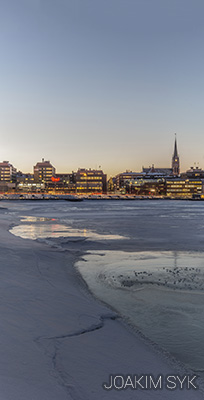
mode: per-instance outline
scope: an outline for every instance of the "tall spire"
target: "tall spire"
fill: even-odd
[[[176,158],[178,157],[177,145],[177,141],[176,132],[175,135],[175,139],[174,152],[173,157]]]
[[[175,133],[174,153],[172,159],[172,169],[173,175],[179,175],[180,171],[180,167],[179,158],[177,147],[177,138]]]

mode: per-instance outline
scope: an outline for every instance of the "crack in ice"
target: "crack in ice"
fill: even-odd
[[[43,346],[46,355],[48,354],[50,355],[53,369],[53,376],[57,379],[59,384],[64,387],[69,395],[74,400],[90,400],[86,396],[84,392],[82,394],[81,389],[77,387],[77,383],[73,382],[73,378],[64,368],[60,366],[60,363],[56,360],[60,352],[60,341],[66,339],[80,336],[89,333],[94,332],[103,328],[105,324],[105,320],[115,320],[119,318],[119,316],[115,314],[109,314],[100,316],[100,323],[92,325],[90,327],[79,330],[72,333],[67,334],[48,337],[39,337],[34,340],[37,344]],[[49,350],[42,344],[42,341],[51,341],[53,346],[52,354],[49,354]]]

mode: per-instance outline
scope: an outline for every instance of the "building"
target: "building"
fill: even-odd
[[[104,174],[102,170],[82,169],[78,169],[75,176],[76,193],[106,193],[107,189],[107,176],[108,175]]]
[[[118,190],[124,187],[127,180],[131,180],[139,178],[144,176],[146,174],[142,172],[134,172],[126,170],[128,171],[122,173],[118,173],[114,179],[115,179],[115,183],[116,187]]]
[[[53,176],[52,175],[51,182],[50,182],[46,184],[46,188],[48,192],[61,193],[75,193],[76,189],[76,173],[74,172],[71,173],[58,173]]]
[[[187,179],[187,178],[200,179],[204,179],[204,170],[200,169],[202,168],[196,167],[192,167],[184,173],[181,174],[181,177]]]
[[[177,139],[175,135],[174,154],[173,152],[172,163],[172,168],[173,174],[174,176],[178,176],[180,173],[180,166],[179,157],[177,149]]]
[[[113,193],[115,192],[117,188],[116,187],[116,178],[114,177],[110,177],[107,183],[107,190],[108,192]]]
[[[12,183],[16,181],[16,175],[17,173],[16,168],[14,168],[12,164],[8,161],[4,161],[0,163],[0,181],[4,182],[8,182]]]
[[[178,152],[177,147],[177,140],[175,136],[174,151],[172,158],[172,167],[170,168],[155,168],[153,163],[152,167],[147,168],[143,167],[142,170],[142,171],[146,176],[151,178],[154,174],[154,177],[165,177],[175,175],[173,176],[178,176],[180,173],[180,164]]]
[[[146,196],[165,196],[166,194],[166,183],[165,178],[161,177],[163,178],[143,178],[126,181],[124,186],[125,190],[126,193],[133,194],[141,196],[145,195]]]
[[[34,182],[34,175],[30,173],[24,173],[20,171],[18,171],[16,175],[16,182],[19,183],[27,183],[27,182],[29,183]]]
[[[39,182],[46,183],[51,182],[51,178],[55,175],[55,169],[50,162],[51,161],[45,161],[43,158],[42,161],[37,163],[33,168],[34,168],[34,180],[35,182]]]
[[[162,178],[152,178],[154,179],[147,178],[137,179],[130,181],[127,180],[125,183],[124,188],[125,193],[133,194],[141,196],[158,196],[174,198],[191,198],[195,195],[201,195],[204,191],[204,179],[185,179],[174,177],[164,177]]]
[[[17,172],[16,181],[16,191],[21,192],[39,192],[44,191],[45,187],[45,184],[41,182],[35,182],[34,179],[34,175],[30,173],[23,173],[20,171]]]
[[[172,179],[166,179],[166,195],[169,197],[180,197],[180,198],[184,197],[188,198],[192,198],[193,195],[197,194],[201,195],[203,192],[203,187],[204,181],[201,179],[190,179],[174,178]]]
[[[145,175],[147,178],[148,176],[151,177],[153,176],[158,177],[156,176],[161,177],[161,176],[163,177],[172,175],[173,171],[172,168],[155,168],[153,163],[152,167],[147,168],[143,167],[142,171]]]

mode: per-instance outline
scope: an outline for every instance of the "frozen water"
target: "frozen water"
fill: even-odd
[[[103,301],[109,304],[132,323],[145,335],[175,356],[197,372],[204,372],[204,345],[203,341],[204,327],[204,260],[203,253],[173,252],[134,252],[130,253],[119,251],[93,251],[85,255],[81,261],[77,262],[77,267],[94,294]]]
[[[30,217],[26,216],[22,221],[33,222],[32,224],[27,224],[15,226],[9,230],[10,232],[15,235],[25,239],[34,239],[32,240],[46,238],[71,237],[82,237],[85,239],[97,241],[98,240],[116,240],[125,239],[121,235],[117,235],[99,234],[95,232],[85,229],[87,228],[81,229],[75,229],[66,225],[60,223],[54,222],[48,224],[38,223],[36,222],[56,221],[55,219],[40,217]]]
[[[83,250],[84,254],[77,266],[93,292],[97,296],[120,312],[130,323],[134,325],[142,332],[187,365],[202,374],[204,362],[204,350],[203,339],[204,327],[203,264],[204,224],[204,204],[200,202],[177,201],[171,202],[132,201],[125,203],[121,201],[111,202],[99,201],[85,202],[78,205],[68,204],[64,202],[49,202],[49,207],[39,202],[24,205],[16,204],[12,206],[8,204],[9,212],[20,213],[21,219],[30,215],[31,219],[27,218],[9,231],[20,236],[34,239],[47,237],[58,238],[58,244],[67,249],[78,249]],[[88,239],[81,242],[80,247],[73,245],[70,240],[62,240],[64,236],[70,237],[74,236]],[[105,240],[98,240],[99,236]]]

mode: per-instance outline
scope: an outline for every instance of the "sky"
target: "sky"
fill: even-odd
[[[204,0],[0,0],[0,67],[1,79],[0,102],[0,161],[8,160],[19,170],[31,173],[34,165],[43,158],[50,160],[58,172],[70,172],[79,168],[102,168],[109,176],[127,170],[140,171],[143,166],[170,167],[174,145],[174,133],[177,133],[178,147],[182,172],[196,164],[204,169],[204,71],[204,53],[203,49],[204,37]]]

